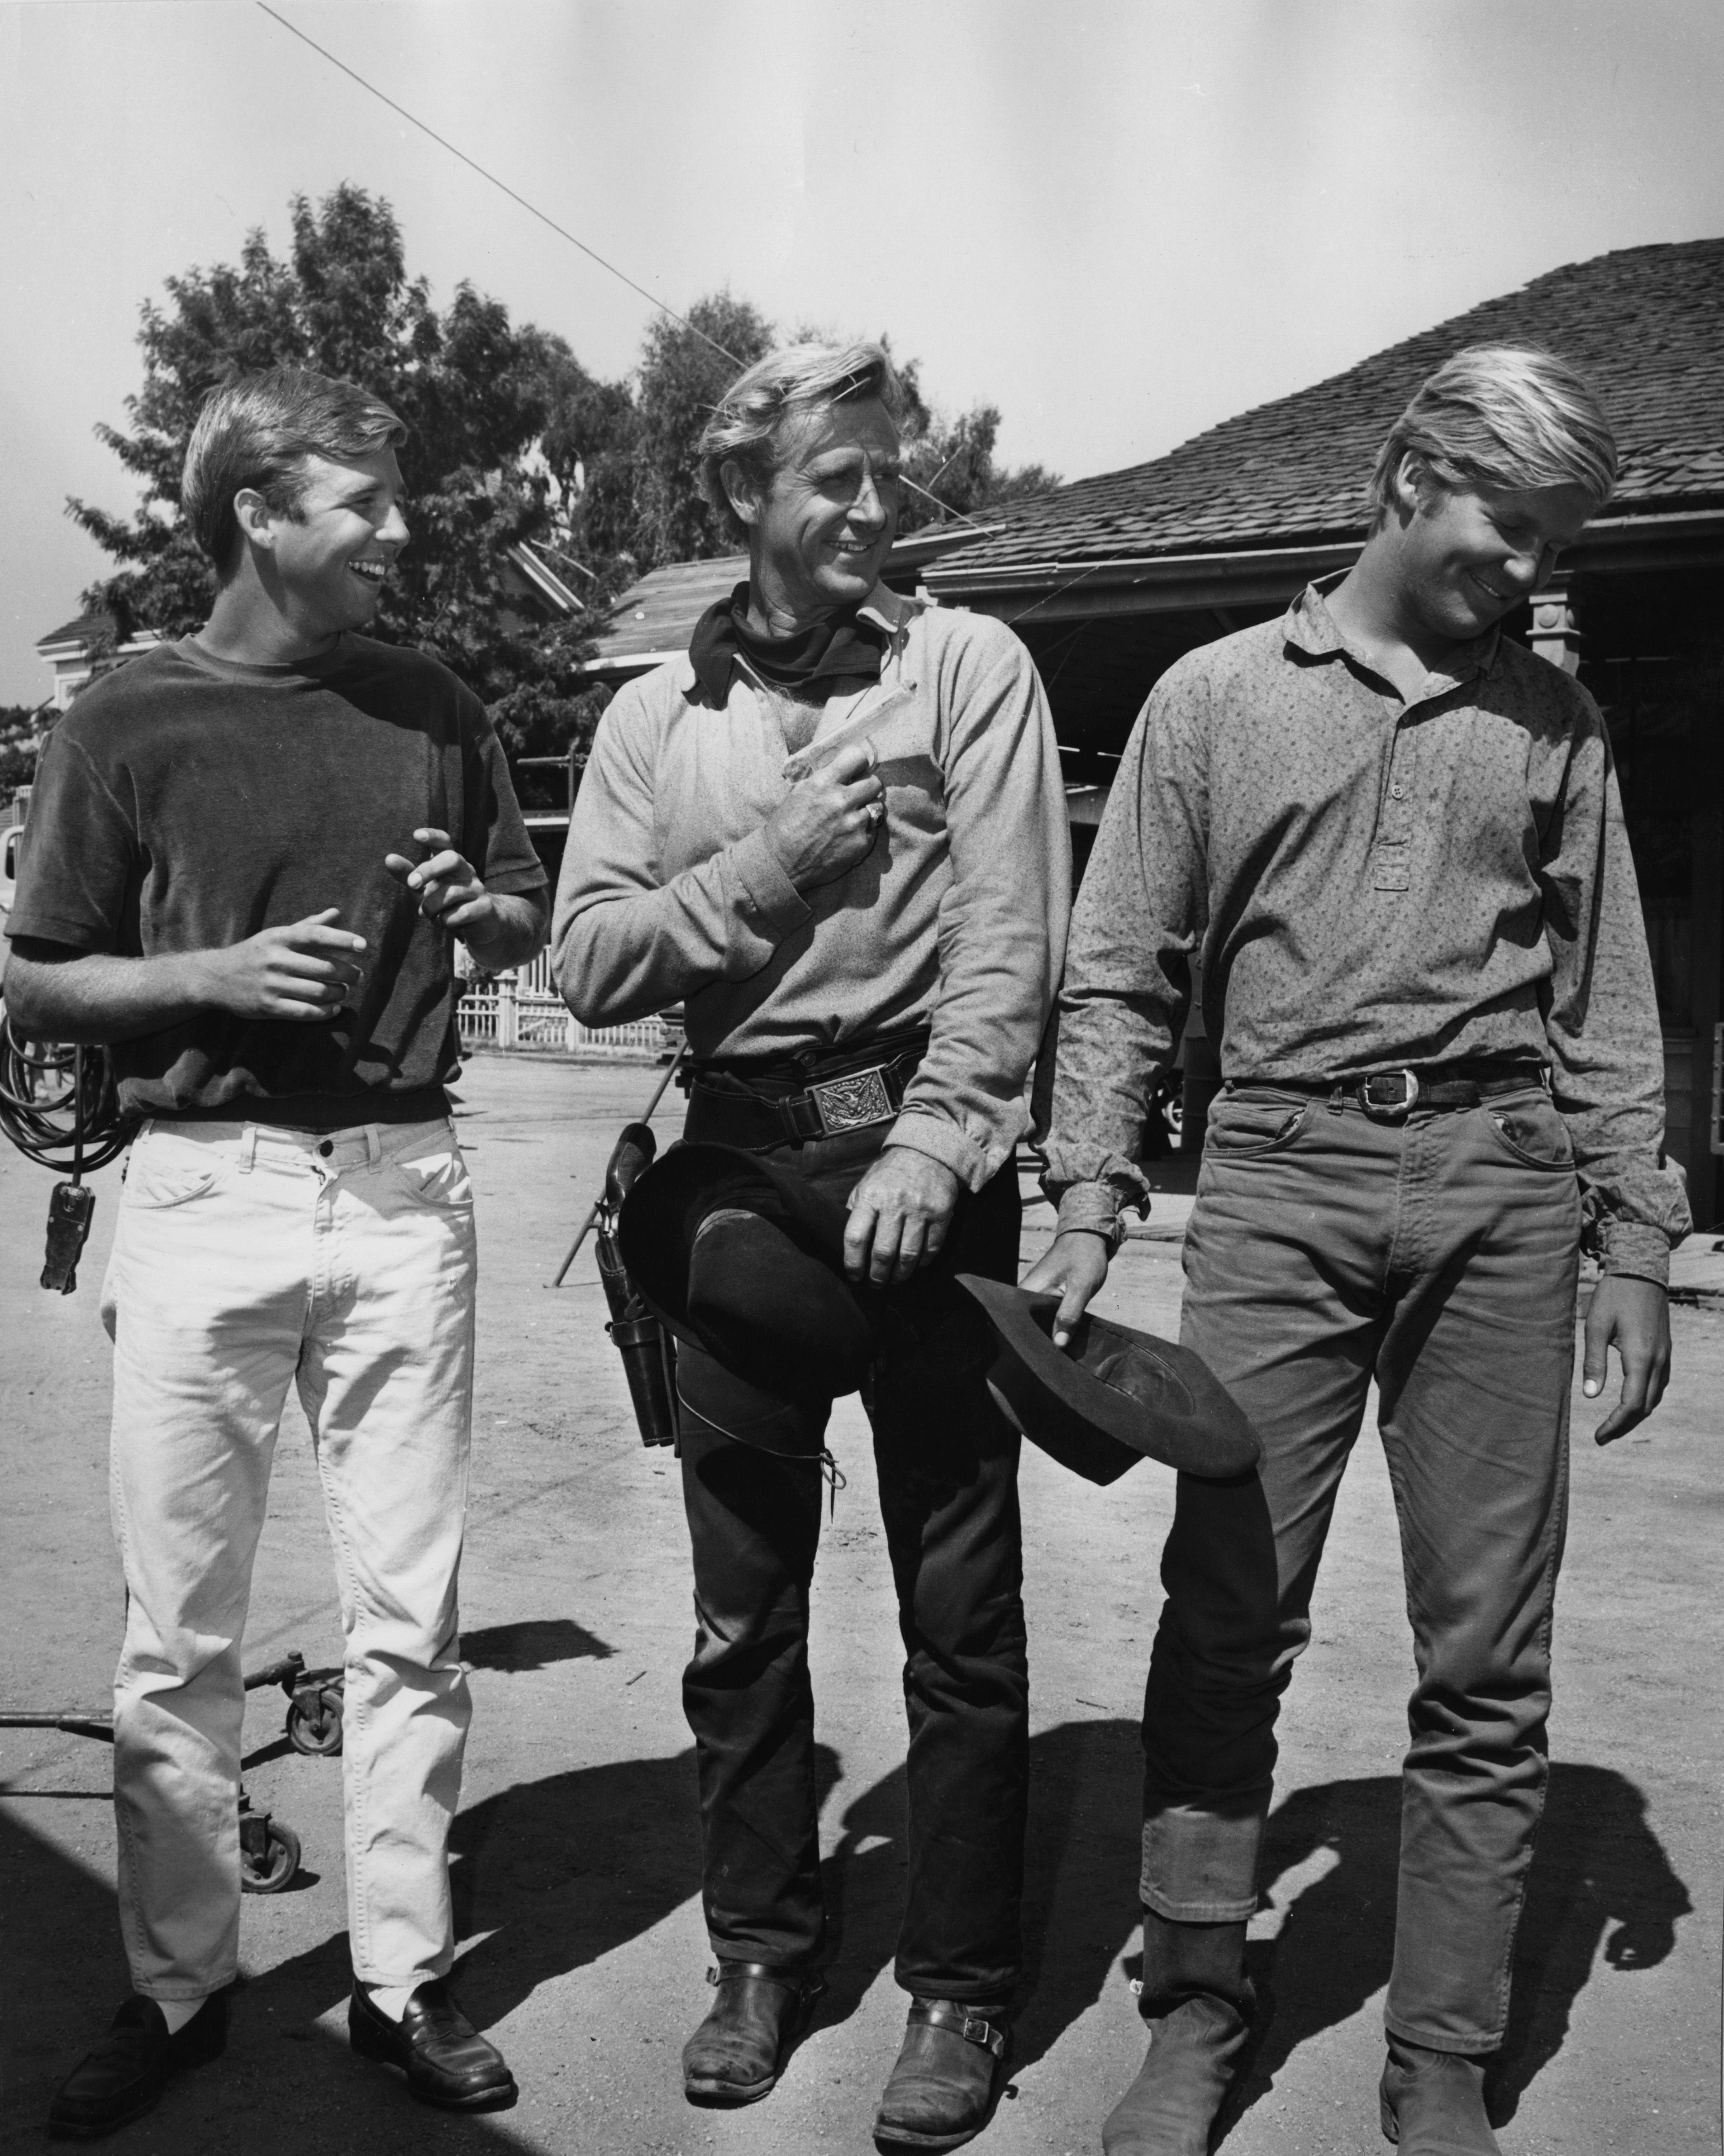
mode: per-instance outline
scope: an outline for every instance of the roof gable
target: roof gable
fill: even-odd
[[[1363,534],[1365,489],[1382,439],[1421,381],[1459,348],[1484,342],[1539,343],[1555,350],[1589,379],[1613,420],[1621,454],[1621,478],[1608,512],[1613,517],[1724,502],[1724,238],[1621,250],[1555,270],[1295,394],[1239,414],[1147,464],[1075,482],[1054,493],[996,511],[1005,527],[997,538],[967,547],[928,576],[931,587],[961,583],[971,569],[1354,539]]]

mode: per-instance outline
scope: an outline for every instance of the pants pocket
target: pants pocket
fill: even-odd
[[[1222,1094],[1211,1104],[1205,1136],[1205,1154],[1225,1160],[1253,1158],[1278,1151],[1296,1141],[1311,1114],[1312,1101],[1292,1101],[1285,1095]]]
[[[387,1168],[395,1187],[417,1204],[435,1211],[471,1210],[474,1193],[464,1159],[457,1144],[391,1160]]]
[[[1520,1163],[1551,1173],[1573,1174],[1576,1165],[1572,1139],[1567,1126],[1547,1095],[1542,1093],[1509,1096],[1483,1109],[1491,1134],[1499,1149]]]

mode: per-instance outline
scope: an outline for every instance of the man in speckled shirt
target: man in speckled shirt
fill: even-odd
[[[1563,1532],[1577,1270],[1584,1233],[1603,1262],[1585,1329],[1584,1393],[1600,1393],[1614,1345],[1624,1383],[1595,1437],[1621,1437],[1655,1408],[1668,1378],[1667,1255],[1689,1226],[1679,1173],[1664,1165],[1661,1040],[1636,885],[1601,714],[1577,682],[1498,632],[1614,485],[1616,455],[1607,420],[1582,381],[1547,353],[1492,346],[1460,352],[1425,383],[1390,434],[1375,468],[1371,536],[1350,572],[1307,590],[1284,617],[1187,655],[1157,685],[1123,758],[1074,919],[1047,1169],[1060,1234],[1027,1284],[1060,1291],[1063,1337],[1105,1277],[1122,1207],[1147,1195],[1137,1163],[1151,1085],[1178,1040],[1200,952],[1206,1023],[1224,1065],[1186,1249],[1183,1336],[1232,1389],[1264,1439],[1261,1473],[1232,1486],[1181,1478],[1145,1705],[1145,2067],[1105,2125],[1107,2156],[1202,2156],[1251,2030],[1244,1942],[1272,1778],[1279,1699],[1310,1634],[1308,1608],[1337,1486],[1376,1379],[1416,1644],[1382,2123],[1404,2156],[1491,2156],[1484,2076],[1506,2029],[1513,1940],[1545,1783],[1552,1609]]]

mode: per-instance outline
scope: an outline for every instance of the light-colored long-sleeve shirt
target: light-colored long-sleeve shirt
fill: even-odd
[[[873,849],[844,875],[803,894],[789,882],[762,824],[789,791],[788,753],[772,697],[740,669],[721,710],[706,701],[687,661],[674,661],[622,689],[601,720],[575,807],[553,916],[553,964],[559,988],[577,1019],[593,1025],[623,1023],[682,1001],[694,1056],[771,1059],[929,1024],[931,1038],[887,1140],[932,1156],[977,1189],[1008,1160],[1028,1121],[1024,1090],[1063,967],[1070,892],[1070,838],[1057,747],[1042,686],[1022,642],[993,619],[905,600],[878,587],[863,611],[890,636],[879,682],[827,700],[799,762],[807,768],[852,742],[872,742],[886,812]]]
[[[1172,1055],[1191,997],[1190,959],[1201,952],[1204,1023],[1229,1080],[1346,1079],[1460,1058],[1542,1062],[1573,1140],[1587,1206],[1606,1269],[1660,1281],[1690,1222],[1679,1172],[1664,1164],[1662,1043],[1642,916],[1604,724],[1593,699],[1570,676],[1493,631],[1403,705],[1342,638],[1315,586],[1284,617],[1188,654],[1159,681],[1132,733],[1102,821],[1073,921],[1044,1183],[1065,1226],[1102,1225],[1148,1191],[1138,1167],[1150,1082]]]

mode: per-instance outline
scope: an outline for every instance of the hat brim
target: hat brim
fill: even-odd
[[[844,1267],[844,1209],[803,1181],[737,1148],[696,1142],[676,1144],[641,1175],[623,1205],[618,1235],[630,1280],[646,1303],[677,1337],[705,1351],[728,1369],[776,1398],[811,1404],[856,1390],[865,1379],[874,1346],[870,1291],[847,1281]],[[710,1227],[702,1266],[695,1265],[695,1246]],[[714,1221],[719,1214],[735,1214],[735,1222]]]
[[[1115,1480],[1140,1457],[1153,1458],[1180,1472],[1212,1480],[1230,1480],[1255,1471],[1261,1458],[1261,1444],[1248,1418],[1196,1353],[1175,1343],[1086,1313],[1064,1351],[1054,1344],[1051,1329],[1060,1297],[964,1273],[957,1281],[979,1304],[993,1324],[1002,1350],[989,1383],[1024,1435],[1086,1478],[1103,1484]],[[1127,1352],[1140,1378],[1140,1391],[1126,1392],[1096,1372]]]

